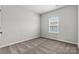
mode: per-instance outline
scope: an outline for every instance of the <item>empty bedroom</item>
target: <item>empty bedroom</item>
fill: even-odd
[[[79,52],[79,37],[78,39],[79,31],[79,20],[78,22],[79,18],[78,16],[79,14],[79,6],[77,5],[0,5],[0,54],[78,54]]]

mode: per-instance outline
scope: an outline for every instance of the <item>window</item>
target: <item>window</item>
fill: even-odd
[[[51,16],[53,17],[49,17],[48,21],[49,19],[49,32],[52,33],[59,33],[59,17],[57,16]]]

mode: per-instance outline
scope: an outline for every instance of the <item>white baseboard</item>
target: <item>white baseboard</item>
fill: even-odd
[[[71,42],[63,40],[52,38],[42,37],[45,38],[55,40],[68,43],[78,45],[78,43]]]
[[[79,43],[77,46],[79,50]]]
[[[67,41],[63,40],[58,40],[60,41],[68,43],[77,45],[77,43]]]
[[[31,38],[27,39],[29,38],[23,40],[11,43],[4,45],[0,46],[0,48],[7,47],[5,46],[10,46],[18,43],[30,40],[37,38],[40,38],[36,36]],[[62,40],[53,39],[53,40],[62,41],[60,42],[65,42],[73,44],[78,45],[78,43],[71,42]],[[45,38],[47,37],[43,37],[41,38]],[[50,39],[52,38],[48,38],[46,39]],[[79,46],[78,47],[79,49]]]
[[[4,45],[0,46],[0,48],[3,48],[4,47],[13,45],[19,43],[30,40],[35,39],[40,37],[31,37],[33,38],[29,38],[22,40],[15,42]]]

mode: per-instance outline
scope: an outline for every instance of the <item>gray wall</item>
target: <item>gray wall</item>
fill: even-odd
[[[78,6],[78,49],[79,47],[79,4]]]
[[[1,26],[1,5],[0,7],[0,28]],[[0,30],[1,32],[1,28]]]
[[[77,21],[77,6],[66,6],[66,7],[52,11],[48,13],[42,14],[41,17],[41,37],[50,38],[51,39],[55,39],[61,41],[63,41],[75,44],[77,43],[77,23],[76,25]],[[60,19],[59,26],[60,32],[56,34],[57,33],[49,33],[48,30],[48,17],[51,16],[59,16],[59,21]]]
[[[0,12],[0,32],[1,30],[1,11]],[[1,33],[0,35],[0,41],[1,39]],[[1,9],[1,5],[0,8]]]
[[[39,35],[40,31],[39,29],[40,27],[40,18],[39,14],[34,13],[30,11],[29,11],[26,9],[20,6],[12,6],[8,5],[10,6],[1,6],[2,8],[2,15],[1,13],[2,16],[1,21],[2,19],[1,23],[2,21],[2,29],[3,33],[2,36],[2,40],[0,40],[0,46],[3,46],[13,44],[17,42],[23,41],[35,38],[40,37],[40,33]]]

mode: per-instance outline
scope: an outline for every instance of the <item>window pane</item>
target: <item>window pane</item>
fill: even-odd
[[[59,30],[59,26],[58,28],[59,24],[59,17],[57,16],[53,16],[49,18],[49,32],[58,32]]]
[[[58,32],[58,26],[50,26],[50,32]]]

